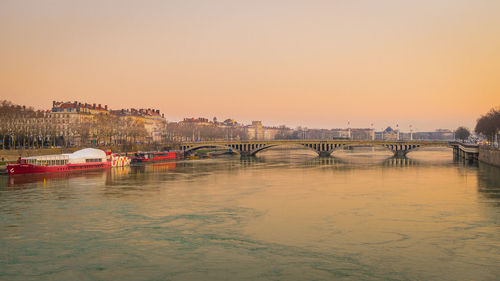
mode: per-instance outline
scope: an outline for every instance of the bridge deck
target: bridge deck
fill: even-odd
[[[218,144],[216,145],[225,144],[300,144],[307,143],[316,144],[320,143],[347,144],[374,145],[383,145],[387,144],[394,145],[424,145],[429,146],[433,145],[438,146],[449,146],[451,142],[447,141],[418,141],[414,140],[410,141],[398,141],[376,140],[328,140],[302,139],[297,140],[255,140],[233,141],[204,141],[188,142],[184,142],[180,145],[197,145]]]
[[[469,144],[458,142],[451,142],[450,145],[451,146],[460,150],[468,153],[472,153],[476,154],[479,153],[479,145],[475,144]]]

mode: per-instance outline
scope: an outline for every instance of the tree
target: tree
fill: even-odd
[[[487,138],[490,143],[493,143],[496,136],[500,130],[500,109],[492,109],[485,115],[481,116],[478,120],[476,124],[475,131],[477,134],[482,135]]]
[[[13,111],[13,106],[11,102],[4,100],[0,102],[0,133],[2,136],[2,149],[6,149],[6,142],[11,139],[10,138],[10,132],[11,132],[10,128],[12,120]]]
[[[77,125],[76,130],[77,135],[79,135],[80,139],[79,143],[84,146],[88,145],[90,141],[89,139],[92,133],[92,121],[88,118],[81,118],[81,119]]]
[[[466,128],[462,126],[460,127],[458,127],[455,132],[455,139],[458,139],[463,141],[467,139],[470,135],[470,131]]]

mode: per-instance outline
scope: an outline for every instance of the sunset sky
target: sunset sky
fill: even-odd
[[[171,122],[187,117],[232,118],[247,123],[253,120],[262,120],[265,125],[306,126],[312,128],[328,128],[345,127],[349,120],[352,127],[369,127],[372,122],[377,129],[398,124],[403,130],[411,124],[418,130],[445,128],[453,129],[462,124],[472,129],[476,119],[494,106],[500,106],[500,0],[468,1],[333,1],[192,1],[188,0],[170,1],[15,1],[0,0],[0,98],[44,109],[49,109],[53,100],[108,104],[112,108],[148,107],[160,109]]]

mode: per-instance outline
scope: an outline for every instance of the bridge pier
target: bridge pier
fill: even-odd
[[[407,153],[408,153],[408,150],[394,150],[393,153],[394,153],[394,157],[397,158],[405,158]]]
[[[240,152],[240,157],[254,157],[254,155],[249,151],[240,151],[239,154]]]
[[[327,151],[320,151],[318,153],[320,158],[321,157],[329,157],[331,156],[331,152]]]

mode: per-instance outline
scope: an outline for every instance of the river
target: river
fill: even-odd
[[[332,158],[318,158],[306,151],[267,151],[255,158],[243,159],[236,157],[183,161],[67,175],[54,174],[0,178],[0,280],[498,280],[500,273],[500,169],[484,165],[470,165],[453,161],[451,151],[444,149],[411,152],[406,159],[391,159],[385,152],[366,150],[337,152]]]

